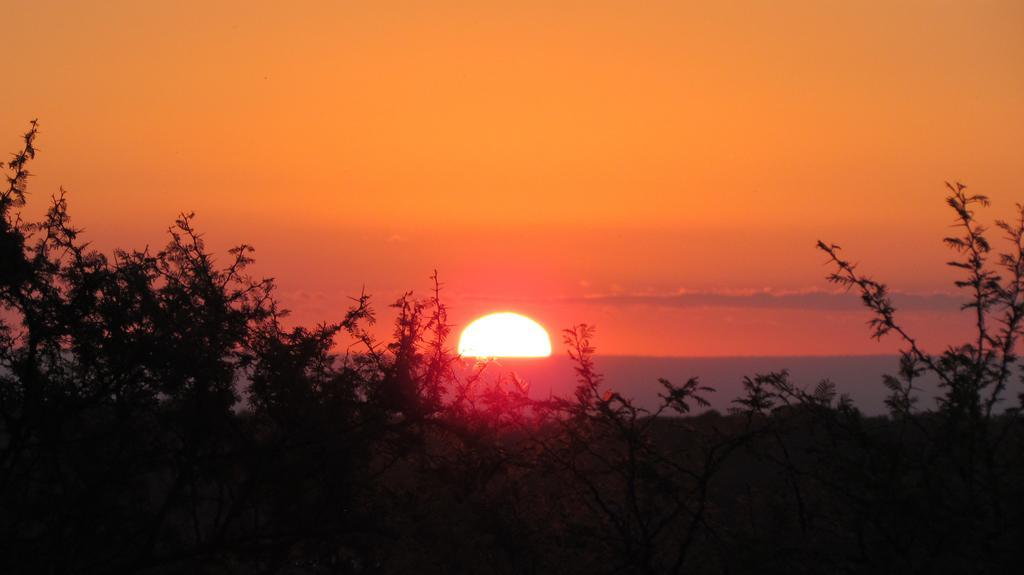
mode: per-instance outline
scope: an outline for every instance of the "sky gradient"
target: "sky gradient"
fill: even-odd
[[[221,251],[242,241],[256,246],[257,274],[277,277],[281,299],[300,323],[335,320],[364,285],[381,307],[406,289],[427,293],[431,271],[438,269],[455,322],[464,325],[481,313],[514,309],[554,330],[582,321],[598,325],[597,347],[606,353],[650,355],[793,355],[889,353],[896,342],[873,342],[855,297],[829,294],[818,238],[841,244],[851,258],[895,289],[908,323],[932,349],[955,342],[968,326],[958,313],[941,239],[951,222],[943,180],[959,180],[994,200],[989,217],[1007,217],[1024,192],[1024,3],[1015,1],[487,2],[90,2],[37,0],[5,3],[2,45],[8,82],[0,117],[0,149],[14,151],[29,119],[39,118],[41,127],[30,190],[36,201],[66,187],[75,221],[98,248],[160,246],[177,213],[194,210],[212,248]]]

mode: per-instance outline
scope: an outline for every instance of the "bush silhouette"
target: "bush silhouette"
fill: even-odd
[[[573,396],[534,400],[515,376],[496,377],[483,366],[465,370],[449,347],[450,328],[436,272],[427,298],[406,294],[393,304],[398,314],[390,339],[378,342],[368,328],[376,319],[371,299],[362,293],[338,322],[286,329],[272,280],[251,277],[252,247],[231,249],[227,265],[217,265],[187,213],[170,228],[168,245],[158,252],[121,250],[107,256],[91,249],[72,225],[63,191],[38,223],[20,219],[38,127],[34,121],[12,161],[0,206],[0,571],[7,573],[209,572],[214,573],[473,573],[1000,572],[1015,560],[1024,505],[1019,402],[1003,409],[1017,373],[1016,346],[1024,313],[1024,207],[1017,222],[999,224],[1012,249],[995,256],[973,211],[988,201],[953,184],[949,199],[963,234],[945,241],[956,252],[978,337],[932,356],[901,326],[886,286],[862,275],[834,244],[818,243],[835,268],[830,281],[858,292],[869,309],[874,337],[897,336],[906,344],[897,374],[887,378],[889,415],[867,418],[827,380],[805,390],[782,372],[750,376],[729,414],[705,411],[711,390],[695,378],[679,385],[663,379],[660,406],[648,412],[605,385],[594,364],[593,327],[578,325],[563,334],[578,377]],[[940,381],[942,393],[934,408],[920,406],[919,381],[928,375]],[[346,351],[341,336],[359,343]]]

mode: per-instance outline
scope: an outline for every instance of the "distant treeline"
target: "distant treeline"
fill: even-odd
[[[836,271],[829,279],[860,294],[871,314],[872,335],[901,337],[906,349],[887,386],[889,415],[867,418],[827,380],[808,390],[793,385],[785,372],[751,375],[729,413],[690,414],[711,390],[697,380],[664,381],[659,407],[645,411],[606,386],[593,366],[593,328],[582,324],[563,333],[577,372],[574,395],[532,400],[522,380],[457,371],[440,283],[425,298],[400,297],[392,337],[378,342],[367,328],[375,320],[370,298],[362,294],[341,320],[308,328],[285,328],[271,280],[249,276],[251,248],[239,245],[225,263],[216,263],[187,214],[174,223],[165,249],[97,253],[71,224],[64,195],[56,196],[42,222],[21,219],[37,129],[32,123],[0,194],[0,570],[5,573],[772,573],[999,573],[1016,564],[1024,531],[1024,464],[1019,399],[1007,400],[1024,310],[1024,219],[999,225],[1011,244],[1007,254],[993,254],[972,210],[988,201],[953,184],[949,198],[961,233],[949,239],[977,327],[977,339],[936,356],[926,353],[900,325],[884,285],[862,275],[832,244],[819,244]],[[915,383],[926,374],[941,381],[942,395],[936,405],[917,405]]]

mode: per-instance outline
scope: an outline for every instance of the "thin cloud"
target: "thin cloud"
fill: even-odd
[[[802,291],[760,290],[682,290],[666,293],[636,293],[622,292],[592,293],[579,296],[566,296],[550,298],[522,298],[514,301],[543,301],[602,305],[647,306],[678,308],[736,308],[759,309],[793,309],[835,311],[854,311],[864,309],[864,304],[855,292],[829,291],[811,289]],[[928,293],[892,292],[892,300],[897,310],[948,312],[958,311],[965,300],[960,294],[939,292]],[[504,302],[513,301],[508,298],[496,298],[489,296],[468,296],[463,299],[482,301],[500,300]]]
[[[861,310],[864,306],[862,301],[854,292],[836,292],[816,290],[796,291],[694,291],[684,290],[679,292],[663,294],[639,293],[628,293],[588,294],[576,299],[582,302],[619,305],[648,305],[679,308],[704,308],[709,307],[777,309],[840,310]],[[892,298],[895,308],[922,311],[957,311],[965,300],[958,294],[894,292]]]

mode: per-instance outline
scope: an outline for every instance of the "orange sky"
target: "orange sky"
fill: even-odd
[[[993,217],[1005,216],[1024,193],[1024,2],[968,1],[558,2],[324,2],[109,1],[35,0],[5,3],[1,48],[5,58],[0,143],[13,152],[29,119],[39,117],[42,128],[30,191],[40,200],[62,185],[69,190],[74,218],[98,247],[157,245],[178,211],[194,210],[214,249],[245,241],[257,245],[258,273],[278,277],[283,301],[304,322],[335,318],[363,284],[383,302],[405,289],[426,290],[431,270],[439,268],[457,323],[489,310],[511,309],[532,315],[553,330],[582,320],[599,325],[598,347],[605,353],[683,355],[880,353],[895,348],[868,340],[863,315],[847,299],[822,296],[824,267],[812,244],[820,238],[836,241],[897,290],[921,294],[947,290],[951,277],[940,242],[951,217],[942,203],[945,179],[959,179],[994,198]],[[950,301],[907,296],[908,320],[933,347],[950,342],[963,328]],[[906,265],[909,253],[924,265]]]

